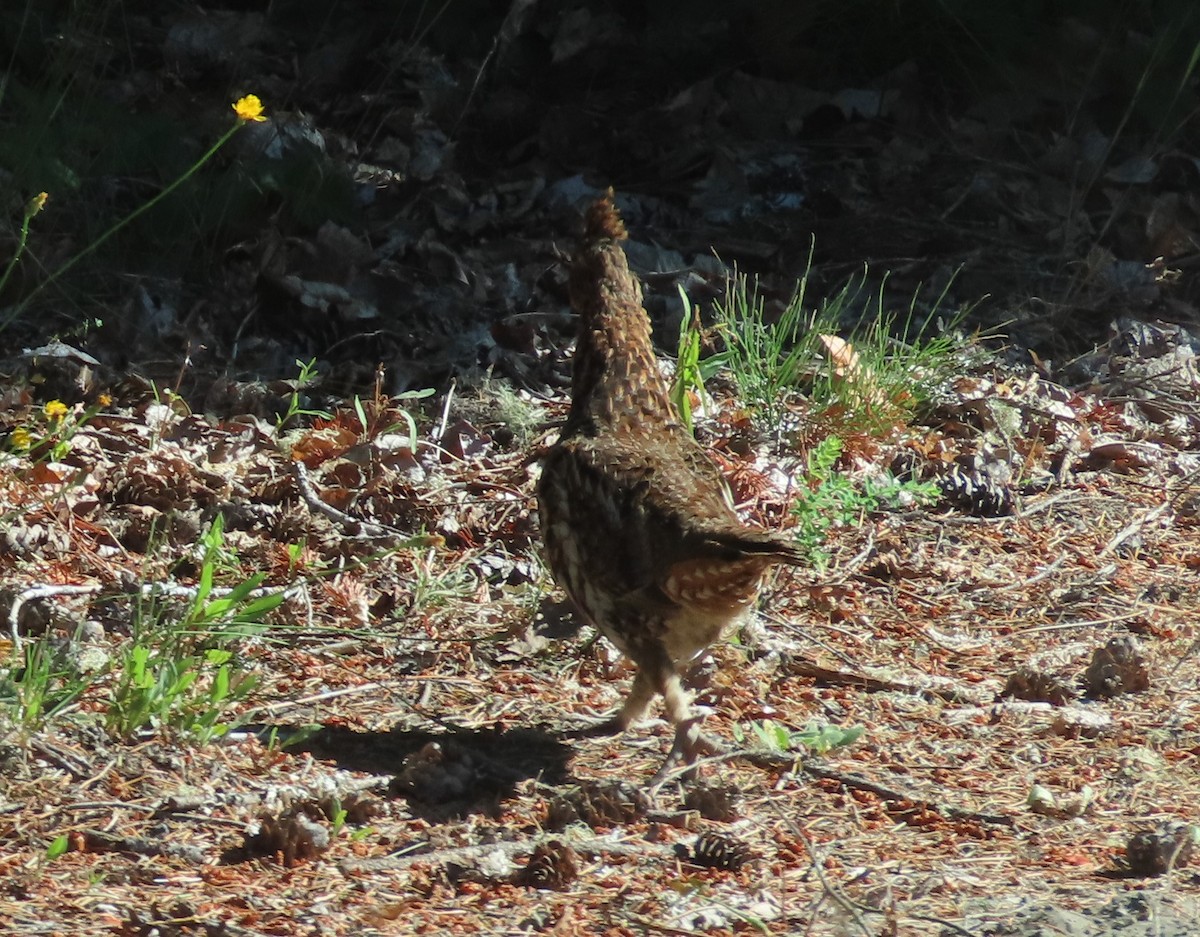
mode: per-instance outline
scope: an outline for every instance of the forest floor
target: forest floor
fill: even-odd
[[[169,228],[140,229],[163,268],[96,283],[87,308],[42,296],[11,328],[0,407],[0,622],[0,932],[26,935],[686,933],[1186,937],[1200,925],[1200,316],[1193,301],[1198,223],[1184,139],[1152,152],[1116,132],[1105,95],[1089,92],[1065,127],[1057,94],[1020,89],[947,105],[904,62],[863,87],[813,88],[772,58],[746,63],[716,18],[668,44],[669,20],[632,25],[612,9],[526,14],[517,2],[495,22],[395,39],[364,9],[312,48],[296,45],[306,26],[232,8],[210,16],[176,11],[128,22],[130,54],[168,63],[103,87],[190,121],[220,89],[261,94],[271,121],[242,128],[205,199],[222,198],[222,248],[198,278]],[[633,673],[563,602],[541,559],[535,504],[536,456],[566,413],[572,330],[564,273],[582,205],[614,184],[661,348],[675,350],[681,285],[708,321],[735,268],[756,275],[768,310],[779,310],[806,271],[814,303],[859,276],[846,326],[877,300],[935,331],[967,308],[939,393],[874,433],[792,388],[787,432],[755,429],[727,373],[718,377],[698,436],[726,468],[746,518],[785,527],[812,450],[829,434],[844,441],[837,472],[857,486],[891,467],[940,484],[935,504],[866,512],[829,530],[827,565],[773,575],[750,627],[716,645],[690,675],[710,732],[739,752],[650,789],[672,733],[658,720],[605,740],[570,733],[620,703]],[[54,192],[27,249],[51,270],[76,244]],[[1064,64],[1088,62],[1089,37],[1075,27],[1059,51]],[[188,235],[217,238],[199,219]]]

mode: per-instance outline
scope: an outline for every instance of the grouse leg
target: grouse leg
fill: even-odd
[[[668,717],[676,729],[672,747],[665,760],[651,780],[651,786],[662,783],[678,764],[691,765],[699,758],[724,753],[725,747],[700,731],[700,725],[706,713],[696,711],[689,694],[683,687],[679,674],[674,665],[667,663],[665,668],[660,666],[660,685],[658,689],[664,699]]]
[[[570,737],[583,738],[603,737],[619,734],[642,717],[652,701],[656,691],[652,682],[646,675],[646,670],[639,667],[626,699],[619,710],[609,717],[597,723],[569,733]]]

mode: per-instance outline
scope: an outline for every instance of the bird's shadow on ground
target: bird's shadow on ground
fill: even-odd
[[[290,753],[303,752],[334,763],[338,769],[392,776],[387,792],[406,798],[414,815],[436,822],[475,813],[496,816],[503,801],[513,796],[519,783],[532,779],[554,786],[569,779],[568,763],[575,752],[560,733],[541,728],[449,728],[445,731],[399,730],[366,733],[341,726],[291,726],[282,724],[254,727],[263,738],[273,737],[278,745]]]

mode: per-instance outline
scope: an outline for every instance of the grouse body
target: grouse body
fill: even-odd
[[[751,611],[765,570],[774,563],[800,564],[799,553],[784,535],[747,526],[733,512],[722,474],[679,419],[653,351],[649,319],[620,243],[627,235],[610,192],[587,211],[584,237],[570,268],[570,301],[579,319],[569,416],[558,440],[544,458],[538,492],[542,531],[551,572],[585,617],[634,662],[638,670],[624,706],[598,730],[620,732],[642,716],[655,696],[660,694],[677,733],[665,769],[681,757],[689,763],[714,747],[701,735],[678,670],[720,637],[723,631]]]

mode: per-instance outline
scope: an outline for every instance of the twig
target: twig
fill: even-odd
[[[36,599],[60,595],[79,595],[96,593],[104,589],[100,584],[86,585],[43,585],[27,588],[15,596],[9,612],[9,625],[15,653],[21,646],[21,638],[19,632],[19,621],[21,608],[28,602]]]
[[[355,535],[364,535],[369,537],[393,539],[400,541],[394,545],[401,548],[414,547],[441,546],[445,540],[437,535],[411,535],[392,527],[358,519],[337,509],[323,501],[316,492],[309,478],[306,466],[301,461],[291,461],[291,468],[303,500],[310,509],[329,518]]]
[[[206,857],[205,851],[197,847],[160,840],[152,840],[134,837],[121,837],[94,830],[88,830],[83,833],[88,851],[93,853],[108,852],[125,852],[148,856],[165,856],[179,858],[197,865],[204,864]]]
[[[315,702],[320,702],[348,695],[377,691],[383,684],[373,682],[366,684],[327,691],[301,698],[265,704],[251,709],[245,714],[246,718],[262,714],[275,715],[284,710]]]
[[[838,584],[843,583],[856,574],[866,563],[869,558],[873,555],[875,546],[874,542],[875,538],[874,529],[869,529],[867,533],[867,542],[859,552],[847,562],[841,565],[835,570],[831,571],[829,576],[823,581],[827,584]]]
[[[437,427],[432,436],[433,442],[440,443],[446,431],[448,424],[451,405],[456,388],[456,380],[452,379],[448,388],[442,411],[441,418]]]
[[[837,903],[853,920],[857,928],[867,937],[871,937],[871,933],[861,915],[858,906],[842,893],[841,889],[834,887],[825,874],[824,867],[824,858],[820,856],[810,838],[793,823],[789,821],[793,834],[800,838],[809,854],[812,861],[810,867],[817,877],[825,893]]]
[[[1103,557],[1114,551],[1124,542],[1138,533],[1144,526],[1157,519],[1171,507],[1170,502],[1166,502],[1144,513],[1116,534],[1100,552],[1098,556]]]
[[[813,860],[811,867],[827,893],[850,915],[864,932],[870,934],[858,912],[877,915],[887,914],[885,910],[867,905],[853,899],[829,883],[825,875],[823,860],[817,854],[815,848],[807,834],[792,821],[788,819],[787,824],[791,832],[802,841]],[[934,916],[906,912],[906,919],[925,921],[938,924],[965,937],[972,937],[971,932],[948,920]]]
[[[997,526],[1026,519],[1036,514],[1044,511],[1064,500],[1078,500],[1080,496],[1074,492],[1061,492],[1036,503],[1025,507],[1013,514],[996,517],[952,516],[939,518],[939,522],[944,526]]]
[[[704,758],[669,772],[661,779],[660,784],[682,777],[700,766],[735,761],[745,762],[760,768],[796,771],[818,779],[835,781],[846,787],[875,794],[885,800],[910,803],[954,819],[967,820],[1007,827],[1015,826],[1014,818],[1004,815],[983,813],[935,801],[910,791],[906,791],[875,782],[859,774],[837,771],[815,762],[804,762],[800,754],[768,751],[759,749],[735,749]]]
[[[804,660],[792,659],[783,664],[786,673],[790,676],[802,676],[812,679],[820,685],[856,687],[866,692],[902,692],[913,696],[938,698],[950,702],[977,705],[980,700],[980,696],[954,686],[947,685],[937,686],[930,683],[923,685],[915,681],[903,681],[877,676],[858,670],[834,670]],[[942,684],[950,684],[950,680],[943,679]],[[930,676],[925,676],[926,681],[933,680]]]
[[[58,765],[80,781],[84,781],[96,772],[94,767],[85,759],[68,752],[59,750],[44,739],[33,738],[29,741],[30,748],[43,758]]]
[[[146,598],[165,596],[194,599],[199,593],[199,586],[188,586],[170,583],[154,582],[143,584],[138,591],[139,595]],[[303,592],[303,587],[298,585],[281,589],[274,587],[258,587],[246,593],[246,598],[255,599],[274,594],[280,594],[287,600]],[[207,594],[213,598],[221,598],[233,593],[234,589],[226,587],[212,587]],[[109,595],[128,595],[131,593],[112,593]]]
[[[51,812],[64,811],[118,810],[128,810],[149,813],[154,813],[157,809],[154,805],[129,803],[117,801],[92,801],[62,804],[54,804]]]
[[[1011,827],[1015,825],[1014,819],[1006,815],[988,814],[937,802],[913,793],[890,787],[870,780],[856,773],[844,773],[809,762],[801,765],[800,770],[813,777],[825,780],[833,780],[847,787],[872,793],[886,800],[904,801],[924,807],[954,819],[971,820],[1000,826]]]
[[[645,842],[625,843],[597,837],[578,837],[568,834],[545,834],[525,840],[437,849],[424,851],[425,844],[416,844],[409,853],[364,859],[351,859],[340,862],[337,867],[345,874],[361,874],[382,871],[406,871],[418,863],[449,864],[463,865],[477,862],[498,852],[510,860],[532,854],[538,846],[551,841],[558,841],[581,853],[624,856],[638,856],[655,855],[665,858],[676,855],[672,845]]]
[[[1100,626],[1109,625],[1138,618],[1142,615],[1142,611],[1133,611],[1126,613],[1113,615],[1098,619],[1090,619],[1033,626],[1012,632],[1017,636],[1025,636],[1031,634],[1081,628],[1093,628]]]
[[[1014,590],[1024,591],[1029,586],[1049,577],[1065,563],[1066,555],[1059,555],[1054,561],[1032,576],[1018,582],[1011,583],[1004,586],[997,587],[992,591],[999,592]]]
[[[640,915],[630,913],[625,917],[632,923],[650,932],[668,935],[672,937],[695,937],[696,931],[670,926]]]

